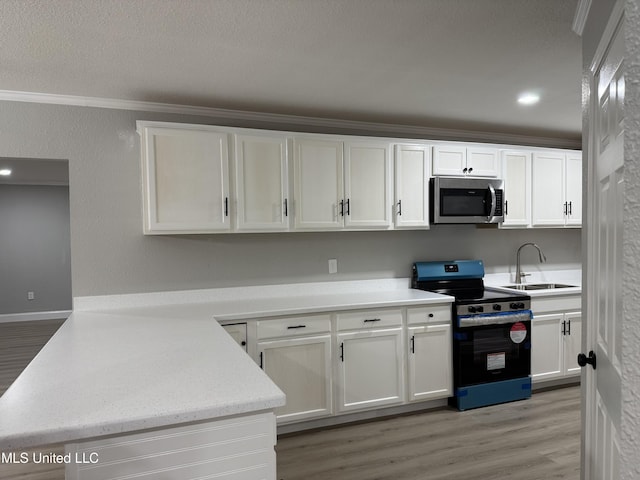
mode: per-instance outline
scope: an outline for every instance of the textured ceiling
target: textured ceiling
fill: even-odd
[[[49,0],[0,0],[0,90],[47,93],[135,100],[308,116],[577,139],[581,131],[581,61],[580,38],[570,29],[578,0]],[[518,93],[529,88],[541,93],[541,103],[527,109],[515,103]]]

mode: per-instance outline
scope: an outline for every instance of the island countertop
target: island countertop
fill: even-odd
[[[337,282],[329,288],[319,288],[317,284],[295,285],[288,289],[255,287],[94,297],[74,302],[74,312],[14,383],[0,399],[0,451],[56,443],[61,443],[273,409],[285,403],[284,394],[222,328],[216,320],[242,319],[358,308],[375,308],[452,302],[452,297],[409,289],[406,280],[377,282]]]

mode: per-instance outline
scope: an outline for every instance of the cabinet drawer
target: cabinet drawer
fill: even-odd
[[[452,316],[452,308],[450,303],[445,305],[437,305],[412,308],[407,308],[407,316],[408,324],[438,323],[451,322]]]
[[[324,314],[322,315],[305,316],[281,318],[265,320],[260,320],[256,322],[257,332],[257,338],[259,339],[297,336],[321,333],[328,333],[331,329],[331,323],[330,314]]]
[[[566,295],[568,296],[556,295],[558,296],[538,297],[532,298],[531,304],[531,308],[534,314],[546,312],[568,311],[573,310],[581,310],[581,295]]]
[[[396,326],[402,325],[402,311],[399,309],[391,310],[379,310],[357,311],[340,313],[336,315],[337,321],[337,327],[338,331],[370,328],[374,328]]]

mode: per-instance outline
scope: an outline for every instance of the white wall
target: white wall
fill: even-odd
[[[72,278],[73,296],[144,292],[258,284],[409,276],[412,261],[460,258],[483,258],[489,272],[513,270],[517,246],[526,241],[535,241],[543,248],[550,262],[543,268],[579,267],[580,263],[580,230],[505,231],[478,229],[472,226],[438,226],[429,231],[271,234],[180,236],[142,236],[139,140],[135,130],[135,120],[154,120],[233,125],[227,120],[154,113],[10,102],[0,102],[0,157],[58,158],[69,160],[70,182]],[[339,273],[329,277],[327,263],[328,258],[338,258]],[[523,262],[537,262],[534,250],[523,253]],[[244,122],[235,126],[274,128],[266,124],[251,124]],[[293,125],[281,128],[295,129]]]

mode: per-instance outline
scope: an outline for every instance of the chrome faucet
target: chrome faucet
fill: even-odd
[[[546,257],[538,245],[534,243],[530,242],[522,245],[518,248],[517,253],[517,259],[515,279],[515,284],[521,284],[524,276],[530,275],[531,274],[526,274],[521,271],[521,265],[520,254],[522,249],[527,246],[530,245],[534,247],[538,250],[540,263],[546,262]]]

